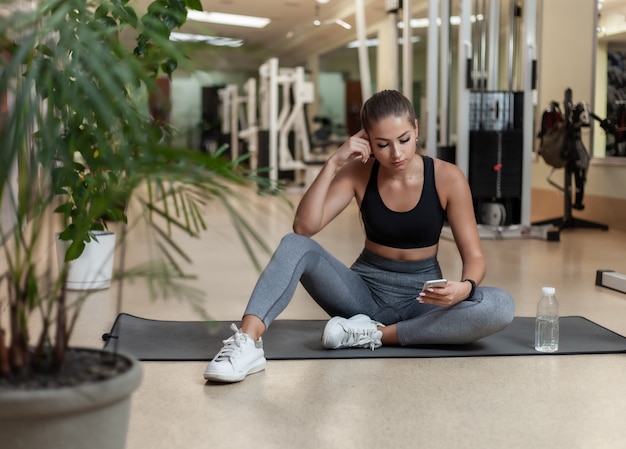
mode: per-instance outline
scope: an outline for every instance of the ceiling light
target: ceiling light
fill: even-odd
[[[316,4],[315,7],[315,16],[313,21],[313,25],[315,26],[319,26],[321,25],[321,21],[319,17],[319,4]]]
[[[349,30],[353,27],[351,25],[344,21],[340,19],[335,19],[334,23],[348,30]]]
[[[214,36],[195,34],[172,32],[170,34],[170,41],[183,42],[204,43],[215,46],[238,47],[243,46],[243,40],[234,38]]]
[[[375,47],[379,45],[379,41],[378,38],[372,38],[370,39],[366,39],[365,43],[366,47]],[[360,47],[360,40],[356,40],[348,43],[346,47],[351,49]],[[418,36],[413,36],[409,39],[411,43],[417,43],[421,41],[421,38]],[[401,45],[403,44],[403,39],[399,38],[397,42]]]
[[[256,28],[262,28],[271,22],[269,18],[231,14],[215,12],[208,12],[193,10],[188,11],[187,19],[195,21],[218,24],[237,26]]]
[[[413,28],[427,28],[429,25],[429,19],[427,18],[420,18],[418,19],[411,19],[410,22],[410,27]],[[402,28],[404,26],[404,22],[400,22],[402,23]]]
[[[410,28],[428,28],[429,24],[429,18],[419,18],[417,19],[410,19]],[[458,26],[461,22],[461,18],[458,16],[450,16],[450,24]],[[481,14],[470,16],[470,20],[473,24],[477,21],[482,21],[484,18]],[[404,22],[398,22],[398,28],[403,29],[404,27]],[[441,23],[439,17],[436,22],[439,26]]]
[[[372,38],[370,39],[366,39],[365,42],[365,46],[368,47],[373,47],[378,46],[379,41],[378,38]],[[360,42],[358,39],[347,44],[347,48],[359,48],[360,46]]]

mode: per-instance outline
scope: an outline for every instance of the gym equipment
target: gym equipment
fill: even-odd
[[[556,134],[561,134],[561,138],[550,141],[552,145],[546,145],[545,140],[549,135],[547,129],[542,129],[539,136],[542,140],[542,147],[539,152],[543,155],[545,161],[552,165],[547,179],[550,184],[564,192],[564,211],[563,216],[533,223],[537,225],[545,225],[550,224],[559,228],[559,230],[571,228],[591,228],[609,230],[607,225],[573,217],[572,209],[584,210],[583,198],[590,158],[581,140],[581,126],[589,126],[589,118],[599,118],[592,113],[591,115],[583,103],[574,104],[572,98],[572,90],[568,87],[565,92],[563,118],[563,124],[553,128]],[[555,168],[564,168],[564,182],[562,187],[550,179]],[[600,119],[601,125],[604,129],[608,126],[606,122]],[[572,184],[572,177],[574,178],[575,188]],[[575,192],[574,202],[571,199]],[[552,108],[556,107],[553,101]]]
[[[603,121],[609,125],[608,129],[602,126],[602,120],[599,125],[607,132],[606,155],[616,157],[622,157],[626,156],[626,100],[615,100],[608,112],[608,117]]]
[[[236,159],[238,151],[238,145],[237,132],[238,128],[237,119],[237,112],[239,107],[238,90],[238,86],[234,84],[230,84],[219,90],[218,89],[218,94],[221,107],[219,111],[221,116],[221,134],[228,137],[230,142],[231,159]]]
[[[255,78],[251,78],[244,84],[244,91],[246,95],[246,108],[247,126],[242,128],[239,132],[239,137],[247,142],[248,151],[251,156],[250,159],[250,168],[254,170],[257,168],[258,162],[258,128],[257,105],[257,82]]]
[[[509,226],[521,223],[523,144],[522,114],[523,110],[523,94],[515,92],[483,91],[470,91],[470,97],[469,168],[468,179],[472,192],[475,213],[479,225],[487,229],[493,226]],[[484,217],[494,215],[486,212],[490,210],[501,211],[500,219],[497,223]]]
[[[203,86],[201,91],[202,99],[202,113],[200,126],[201,130],[201,136],[199,148],[200,152],[213,154],[224,145],[229,143],[229,136],[222,135],[221,128],[222,116],[221,112],[220,97],[219,91],[226,86]]]
[[[449,55],[449,37],[450,1],[429,0],[429,20],[433,22],[440,18],[442,48],[438,49],[439,39],[435,27],[430,27],[428,39],[428,72],[427,111],[438,110],[438,98],[442,101],[437,118],[431,114],[427,116],[427,147],[432,156],[437,157],[440,148],[445,154],[442,158],[455,163],[466,175],[472,189],[476,217],[481,238],[504,238],[527,237],[558,240],[558,233],[554,233],[551,225],[530,225],[531,167],[533,148],[533,92],[535,88],[535,34],[536,0],[525,0],[521,6],[516,2],[509,2],[508,85],[505,91],[497,90],[500,78],[499,72],[500,18],[508,17],[506,12],[500,13],[500,2],[489,2],[489,12],[485,12],[486,2],[482,3],[482,11],[472,11],[472,0],[461,0],[460,23],[458,29],[457,127],[454,145],[450,142],[448,92],[450,84],[446,57],[439,59],[440,55]],[[519,82],[521,89],[513,91],[514,66],[521,68]],[[472,25],[472,14],[476,17],[497,18],[486,23],[477,20]],[[445,238],[454,239],[447,225],[442,234]],[[441,80],[437,80],[437,61],[440,61]],[[505,206],[505,214],[501,213],[500,203]],[[498,219],[499,224],[492,224],[492,220]],[[483,217],[490,217],[482,224]]]
[[[245,143],[245,147],[250,156],[250,168],[254,170],[257,166],[258,140],[258,133],[256,105],[256,79],[250,78],[244,85],[245,96],[240,96],[239,91],[239,86],[231,83],[218,91],[221,107],[220,111],[222,116],[221,125],[221,131],[224,136],[230,136],[230,148],[231,160],[236,160],[240,155],[240,139]]]
[[[616,272],[612,270],[598,270],[596,273],[596,280],[595,285],[609,288],[618,291],[622,293],[626,293],[626,275],[621,273]]]
[[[521,11],[515,3],[511,1],[509,15],[508,90],[497,90],[498,83],[493,74],[487,71],[487,62],[490,70],[495,70],[493,47],[498,48],[499,32],[494,20],[490,21],[491,27],[488,31],[484,20],[478,21],[473,25],[474,33],[471,50],[466,56],[465,84],[469,92],[469,156],[468,179],[472,192],[475,213],[479,227],[488,230],[496,226],[509,226],[522,223],[521,211],[523,194],[522,189],[522,181],[524,153],[524,92],[513,92],[515,32],[521,19]],[[483,219],[495,216],[488,211],[502,211],[499,224]],[[473,14],[488,17],[484,2],[481,10],[475,10]],[[487,50],[491,58],[487,61]]]
[[[314,101],[314,88],[313,83],[306,81],[303,67],[289,68],[279,68],[278,58],[271,58],[259,67],[260,81],[259,95],[260,99],[260,130],[263,134],[261,145],[267,153],[267,163],[270,179],[274,181],[278,180],[280,171],[294,170],[296,174],[296,183],[301,182],[304,172],[309,164],[321,163],[312,156],[310,138],[306,116],[305,106]]]

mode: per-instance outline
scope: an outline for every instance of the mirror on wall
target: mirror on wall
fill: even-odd
[[[617,157],[626,157],[626,42],[619,42],[615,43],[610,43],[607,48],[606,77],[607,92],[606,97],[606,117],[612,124],[610,131],[606,135],[606,156]]]
[[[625,160],[626,156],[626,14],[623,0],[596,0],[598,11],[597,33],[598,39],[596,48],[595,101],[594,108],[601,117],[607,119],[603,126],[596,122],[594,129],[594,157],[615,158],[614,161]]]

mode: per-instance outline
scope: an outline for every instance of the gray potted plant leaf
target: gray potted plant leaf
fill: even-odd
[[[187,8],[202,9],[199,0],[157,0],[140,17],[126,0],[42,0],[22,10],[23,1],[0,7],[0,45],[2,49],[0,128],[0,243],[4,258],[0,258],[0,432],[2,444],[13,449],[50,447],[77,448],[124,448],[130,394],[140,383],[141,369],[137,361],[127,355],[71,346],[71,334],[82,305],[91,292],[69,292],[65,286],[66,269],[58,269],[53,247],[58,233],[72,243],[62,259],[68,261],[78,256],[106,215],[119,227],[118,250],[122,255],[130,227],[143,220],[155,234],[162,257],[141,269],[127,270],[144,275],[152,291],[159,286],[168,291],[187,292],[189,288],[176,288],[188,278],[178,261],[189,260],[171,231],[176,228],[193,237],[208,227],[201,208],[205,201],[222,201],[230,212],[246,247],[267,249],[262,240],[230,204],[239,188],[258,188],[265,180],[254,179],[235,161],[189,149],[169,147],[162,128],[147,111],[145,93],[155,90],[155,79],[163,73],[169,77],[183,57],[168,39],[170,31],[185,22]],[[132,213],[118,208],[121,192],[124,203],[132,204]],[[123,265],[116,277],[122,283],[127,272]],[[129,35],[137,42],[134,46],[124,45]]]

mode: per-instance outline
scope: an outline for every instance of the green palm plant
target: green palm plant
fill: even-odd
[[[187,291],[174,286],[187,278],[179,261],[189,259],[171,233],[176,228],[194,236],[208,227],[201,207],[208,201],[221,200],[232,214],[234,224],[254,260],[254,247],[269,251],[260,237],[231,204],[237,195],[233,185],[268,188],[265,180],[252,177],[238,161],[230,161],[217,154],[203,154],[195,150],[168,146],[163,127],[149,115],[146,93],[156,91],[156,77],[171,74],[185,58],[168,39],[170,32],[185,22],[187,8],[202,9],[199,0],[156,0],[141,17],[125,0],[42,0],[31,10],[14,10],[0,19],[0,42],[4,57],[0,79],[0,91],[7,94],[7,109],[1,113],[0,132],[0,212],[0,239],[7,263],[0,272],[0,378],[13,379],[37,372],[56,372],[63,366],[73,326],[88,291],[71,300],[64,286],[65,268],[55,275],[55,259],[49,256],[50,230],[60,226],[61,238],[72,241],[64,260],[75,259],[93,237],[93,230],[103,227],[103,215],[123,224],[118,244],[125,245],[126,227],[143,218],[157,236],[162,259],[148,267],[121,272],[119,276],[142,274],[154,291]],[[121,195],[137,204],[139,213],[129,219],[118,207]],[[33,316],[41,317],[38,335],[29,335]],[[135,45],[124,44],[131,36]]]

